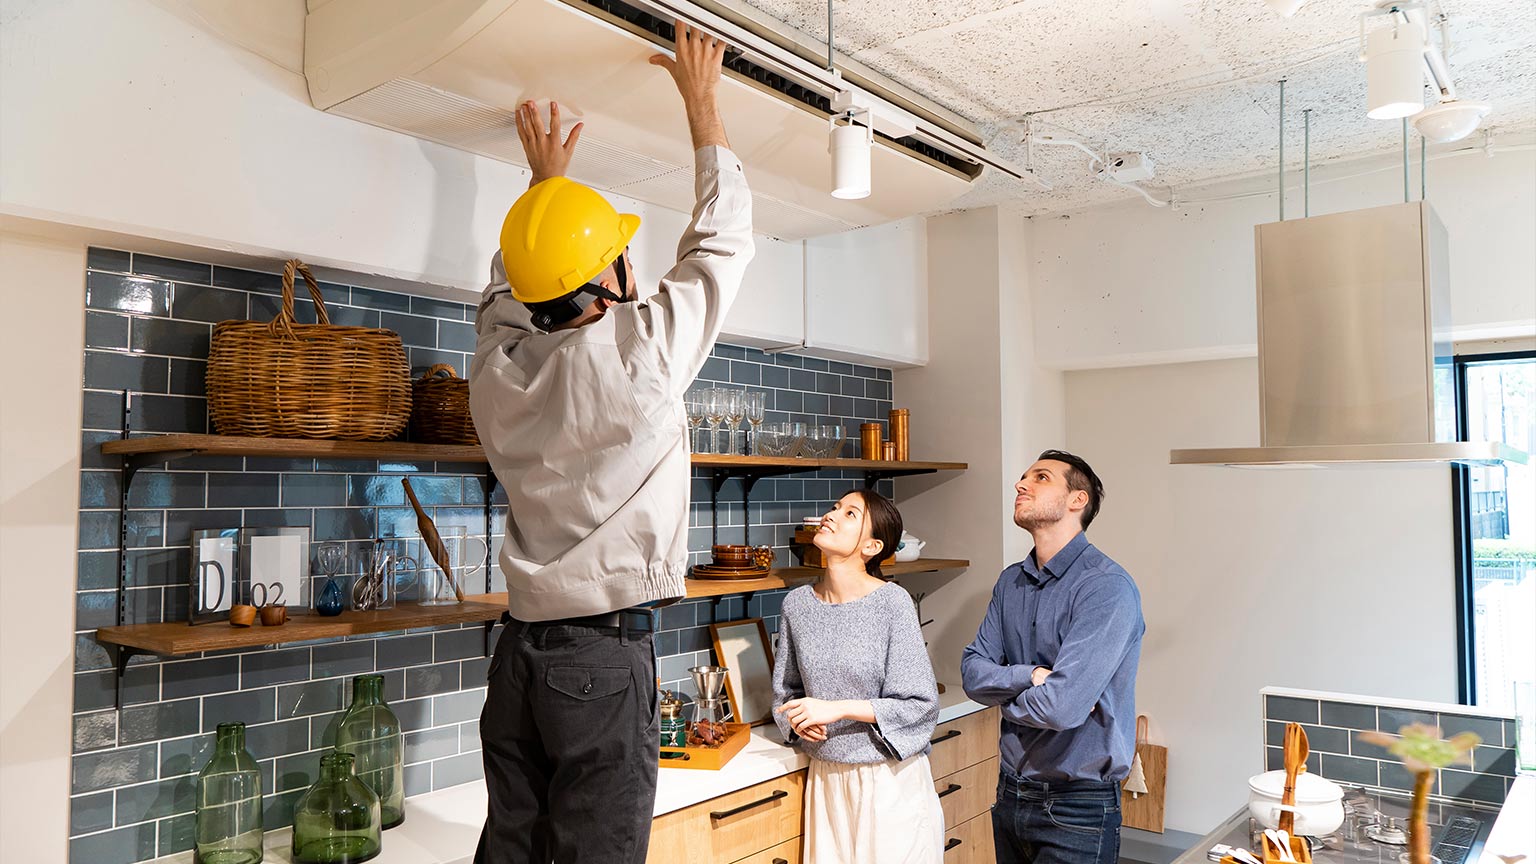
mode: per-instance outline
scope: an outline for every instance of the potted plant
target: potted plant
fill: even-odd
[[[1409,859],[1412,864],[1431,864],[1430,839],[1427,823],[1428,796],[1437,770],[1455,764],[1472,765],[1472,750],[1482,742],[1480,736],[1471,732],[1460,733],[1447,740],[1442,740],[1440,729],[1431,725],[1416,723],[1399,728],[1399,737],[1377,731],[1361,733],[1361,740],[1381,746],[1400,759],[1415,779],[1409,825]]]

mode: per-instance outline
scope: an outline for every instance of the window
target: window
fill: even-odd
[[[1457,468],[1455,480],[1460,567],[1458,591],[1462,653],[1462,699],[1471,704],[1502,711],[1515,710],[1517,688],[1524,688],[1519,700],[1523,706],[1536,688],[1536,469],[1531,465],[1510,464]],[[1463,440],[1498,440],[1529,454],[1536,453],[1536,351],[1504,354],[1457,357],[1460,423]]]

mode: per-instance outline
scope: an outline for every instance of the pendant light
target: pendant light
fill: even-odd
[[[869,125],[862,125],[856,122],[856,115],[850,111],[846,116],[830,118],[829,151],[831,155],[831,193],[833,197],[847,200],[867,198],[871,192],[871,154],[873,142],[873,128]],[[839,119],[844,121],[840,126]]]
[[[1404,118],[1420,112],[1424,106],[1424,71],[1425,31],[1422,25],[1399,14],[1391,15],[1391,25],[1372,30],[1366,40],[1368,103],[1367,117],[1380,120]]]

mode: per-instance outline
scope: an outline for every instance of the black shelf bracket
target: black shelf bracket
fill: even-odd
[[[936,473],[936,469],[927,468],[919,469],[878,469],[864,470],[864,488],[873,489],[878,482],[882,480],[905,476],[913,476]]]
[[[485,574],[484,586],[486,595],[492,592],[492,568],[494,560],[492,553],[494,539],[492,531],[493,509],[493,495],[498,482],[494,472],[488,464],[486,469],[479,479],[482,487],[486,553],[484,562]],[[492,655],[494,648],[493,632],[497,622],[487,621],[484,625],[483,653],[487,658]]]
[[[759,480],[770,477],[798,473],[808,473],[817,471],[817,467],[787,466],[744,466],[740,467],[720,467],[709,469],[709,477],[711,486],[712,544],[719,544],[720,505],[719,494],[728,479],[737,478],[742,479],[744,516],[744,545],[750,545],[750,498],[752,489]]]

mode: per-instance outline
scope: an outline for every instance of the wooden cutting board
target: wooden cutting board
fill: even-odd
[[[1140,756],[1148,792],[1135,797],[1122,789],[1122,826],[1160,833],[1164,832],[1164,808],[1166,779],[1167,747],[1147,743],[1147,718],[1141,715],[1138,719],[1137,729],[1136,753]]]

